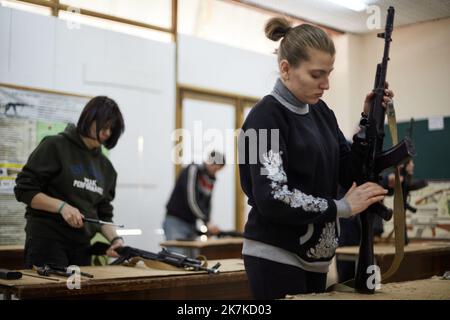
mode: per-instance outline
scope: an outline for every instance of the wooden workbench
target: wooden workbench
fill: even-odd
[[[160,246],[165,248],[172,247],[195,249],[198,249],[198,254],[203,255],[208,259],[228,259],[241,258],[242,248],[243,242],[243,238],[210,238],[206,241],[202,241],[198,240],[192,241],[183,241],[175,240],[167,241],[160,243]]]
[[[396,282],[423,279],[438,275],[442,276],[444,272],[450,270],[450,242],[422,242],[418,243],[411,243],[404,247],[404,257],[398,271],[390,278],[386,282]],[[394,244],[375,244],[374,249],[375,262],[380,268],[382,274],[388,269],[392,262],[395,255],[395,249]],[[341,247],[336,250],[336,259],[344,261],[357,261],[359,252],[359,246],[352,246],[348,247]]]
[[[19,299],[184,299],[252,299],[243,263],[241,259],[221,260],[220,274],[209,274],[205,272],[176,270],[160,270],[139,266],[135,267],[119,266],[98,266],[82,267],[81,271],[94,275],[93,279],[82,277],[81,288],[69,290],[66,283],[67,278],[56,276],[51,276],[54,280],[30,277],[25,275],[20,280],[0,280],[0,293],[4,293],[6,298],[13,296]],[[33,270],[22,270],[23,273],[36,274]],[[209,261],[208,265],[213,266],[217,261]]]
[[[334,291],[320,294],[311,294],[287,296],[286,299],[293,300],[450,300],[450,280],[444,280],[440,277],[431,277],[433,278],[411,281],[390,283],[386,284],[382,284],[380,290],[376,290],[374,294],[363,294],[351,292],[338,292]]]

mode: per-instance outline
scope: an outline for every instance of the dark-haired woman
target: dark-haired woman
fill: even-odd
[[[358,161],[360,152],[364,152],[364,146],[354,145],[350,148],[338,126],[334,113],[321,99],[324,92],[329,89],[329,76],[333,69],[335,54],[334,43],[322,29],[305,23],[293,28],[285,18],[273,18],[266,25],[266,37],[275,41],[282,39],[278,50],[279,77],[271,93],[256,104],[245,121],[239,143],[241,185],[251,207],[244,233],[243,256],[249,281],[254,297],[258,299],[277,299],[289,294],[320,292],[325,290],[327,272],[337,246],[339,229],[337,221],[339,217],[349,217],[359,213],[375,202],[382,200],[387,191],[377,184],[367,183],[357,186],[353,182],[360,166]],[[338,199],[337,193],[339,183],[348,191],[342,199]],[[372,93],[364,101],[364,114],[368,114]],[[393,96],[392,91],[386,89],[385,104]]]
[[[112,201],[115,195],[115,191],[117,174],[108,158],[103,155],[101,149],[102,145],[109,149],[114,147],[125,128],[123,117],[116,102],[106,96],[99,96],[90,100],[81,113],[77,125],[69,124],[64,131],[57,135],[45,137],[31,154],[26,164],[18,175],[16,181],[15,193],[17,200],[26,203],[26,219],[25,268],[50,264],[65,267],[72,265],[90,265],[91,257],[89,252],[90,240],[95,232],[95,228],[83,222],[83,218],[93,218],[111,222],[113,215]],[[115,226],[103,225],[100,231],[112,244],[106,254],[113,257],[118,255],[113,249],[123,245],[123,239],[117,236]]]

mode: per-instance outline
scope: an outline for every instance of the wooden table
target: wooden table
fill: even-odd
[[[24,269],[24,245],[0,245],[0,268],[9,269]]]
[[[395,282],[429,278],[436,275],[442,276],[445,271],[450,271],[450,242],[434,242],[429,242],[411,243],[406,246],[403,260],[398,270],[391,278],[387,279],[387,282]],[[395,255],[395,248],[393,244],[375,244],[374,249],[375,263],[380,267],[382,275],[388,269],[392,262]],[[359,246],[350,246],[348,247],[341,247],[336,250],[336,259],[344,261],[352,261],[357,262],[359,251]]]
[[[205,272],[176,270],[177,271],[152,269],[142,266],[131,267],[123,266],[98,266],[82,267],[81,271],[95,275],[93,279],[82,277],[81,288],[69,290],[66,283],[67,278],[56,276],[51,276],[54,280],[30,277],[25,275],[20,280],[0,280],[0,293],[4,294],[7,299],[13,295],[19,299],[162,299],[180,299],[184,300],[193,299],[252,299],[243,263],[241,259],[221,260],[220,274],[209,274]],[[23,273],[36,274],[33,270],[22,270]],[[209,261],[211,266],[218,261]]]
[[[311,294],[287,296],[286,299],[293,300],[450,300],[450,280],[444,280],[439,277],[431,277],[433,278],[411,281],[390,283],[386,284],[382,284],[380,290],[376,290],[374,294],[363,294],[352,292],[339,292],[335,291],[319,294]]]
[[[204,255],[208,259],[226,259],[241,258],[242,248],[243,242],[243,238],[220,238],[216,239],[210,238],[206,241],[202,241],[198,240],[192,241],[183,241],[175,240],[167,241],[160,243],[160,246],[165,248],[172,247],[195,249],[197,249],[200,255]]]

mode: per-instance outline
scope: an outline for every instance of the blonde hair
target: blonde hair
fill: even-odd
[[[273,41],[277,41],[283,38],[276,52],[278,56],[278,62],[286,58],[290,65],[296,67],[300,62],[309,60],[308,49],[311,48],[326,52],[333,56],[335,53],[334,43],[327,33],[320,28],[309,24],[302,24],[295,27],[292,27],[290,22],[286,19],[281,17],[270,18],[265,27],[265,31],[266,37]]]

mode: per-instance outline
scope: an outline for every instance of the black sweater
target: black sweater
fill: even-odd
[[[96,230],[95,226],[85,223],[83,228],[73,228],[66,222],[61,215],[31,208],[30,204],[34,196],[41,192],[47,195],[64,201],[78,209],[85,217],[99,219],[112,222],[113,210],[111,203],[115,195],[115,188],[117,175],[110,161],[102,154],[100,149],[89,150],[79,136],[74,125],[68,125],[64,132],[54,136],[45,137],[38,146],[31,154],[26,164],[18,175],[16,181],[15,193],[17,200],[27,204],[26,213],[27,223],[26,227],[27,237],[38,237],[57,240],[66,243],[73,243],[88,244]]]
[[[250,112],[242,128],[245,135],[241,135],[239,140],[240,172],[241,185],[248,198],[248,203],[252,207],[245,228],[244,237],[250,239],[269,244],[292,252],[308,263],[312,262],[329,261],[333,256],[338,243],[337,239],[338,231],[336,204],[338,183],[347,188],[351,186],[354,174],[358,172],[360,165],[358,153],[352,151],[339,128],[334,114],[321,99],[316,105],[306,106],[306,112],[296,112],[280,103],[273,95],[267,95]],[[279,151],[270,139],[274,128],[279,130]],[[255,164],[250,164],[252,147],[257,150],[258,158]],[[255,129],[257,138],[252,141],[252,131],[248,129]],[[261,129],[268,129],[267,135],[262,134]],[[263,141],[268,147],[263,148]]]
[[[209,222],[210,218],[211,204],[211,198],[215,180],[215,178],[209,176],[204,165],[191,164],[182,170],[177,180],[175,187],[167,204],[167,214],[177,217],[191,224],[195,224],[197,219],[201,220],[205,223]]]

